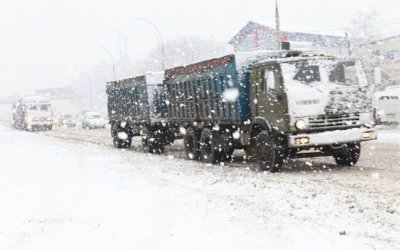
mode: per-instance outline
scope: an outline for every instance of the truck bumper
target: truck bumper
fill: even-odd
[[[52,121],[46,121],[38,122],[34,121],[36,122],[27,122],[27,126],[30,127],[48,126],[49,126],[53,125]]]
[[[353,129],[341,130],[331,131],[309,134],[304,133],[304,134],[293,135],[289,136],[288,140],[288,144],[289,148],[307,147],[322,146],[327,145],[342,144],[346,143],[373,140],[377,139],[377,134],[375,129],[367,128],[355,128]]]

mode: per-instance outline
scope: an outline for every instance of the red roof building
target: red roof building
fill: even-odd
[[[279,35],[279,39],[281,42],[285,41],[291,43],[291,49],[308,50],[319,50],[329,54],[342,55],[347,54],[347,41],[345,37],[328,35],[310,34],[311,33],[281,31]],[[235,52],[262,50],[273,50],[277,48],[277,40],[276,38],[277,34],[276,29],[250,21],[228,42],[234,47]]]

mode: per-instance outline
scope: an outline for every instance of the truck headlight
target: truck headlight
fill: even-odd
[[[33,121],[33,117],[31,116],[27,116],[25,119],[25,120],[27,123],[31,123]]]
[[[307,124],[305,120],[301,119],[297,121],[296,120],[295,126],[297,129],[302,130],[306,128]]]

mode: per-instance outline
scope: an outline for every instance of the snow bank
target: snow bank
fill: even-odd
[[[323,249],[361,249],[394,247],[398,242],[398,224],[390,225],[399,219],[395,206],[397,199],[392,185],[382,185],[386,175],[381,171],[379,180],[368,175],[369,184],[360,184],[364,177],[350,175],[357,172],[342,172],[317,175],[292,172],[272,175],[265,173],[256,173],[240,169],[205,165],[190,161],[151,155],[89,144],[82,144],[43,137],[39,134],[11,130],[0,126],[0,151],[2,155],[0,174],[0,195],[2,203],[0,207],[0,249],[202,249],[304,249],[308,248]]]

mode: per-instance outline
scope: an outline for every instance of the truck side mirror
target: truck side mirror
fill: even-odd
[[[281,45],[281,49],[284,50],[290,50],[290,43],[288,42],[282,42]]]

